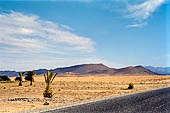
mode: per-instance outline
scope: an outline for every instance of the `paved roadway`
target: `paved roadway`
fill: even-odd
[[[85,104],[59,109],[43,112],[41,113],[170,113],[170,86],[169,88],[159,89],[160,90],[149,91],[141,93],[133,94],[119,97],[113,98],[108,99],[95,102],[93,102]]]

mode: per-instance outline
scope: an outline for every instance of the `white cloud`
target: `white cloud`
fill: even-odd
[[[84,63],[92,61],[92,63],[99,60],[96,58],[88,57],[89,55],[91,56],[95,50],[94,43],[89,37],[83,37],[71,32],[73,29],[69,26],[61,24],[57,24],[51,21],[46,21],[41,19],[35,15],[28,15],[12,11],[13,12],[7,13],[0,13],[0,66],[0,70],[29,70],[41,68],[55,68],[59,66],[64,66],[76,64],[80,63]],[[87,56],[86,58],[82,56]]]
[[[86,37],[79,36],[71,32],[59,27],[59,25],[54,23],[50,21],[45,21],[38,18],[40,17],[33,15],[26,15],[16,12],[12,12],[9,14],[0,14],[0,43],[6,44],[17,47],[21,47],[33,49],[38,49],[38,50],[46,48],[46,49],[50,49],[48,47],[48,45],[53,44],[51,43],[52,41],[54,45],[57,44],[66,44],[64,45],[73,48],[72,50],[74,50],[86,52],[92,52],[95,50],[93,41],[90,38]],[[71,27],[65,25],[61,25],[64,27],[68,29],[71,29]]]
[[[144,23],[134,24],[128,25],[125,27],[132,28],[140,28],[148,24],[145,22]]]
[[[130,18],[133,18],[137,20],[143,20],[148,18],[158,7],[166,1],[167,0],[145,0],[145,2],[138,4],[128,6],[128,9],[131,14],[130,13]]]
[[[48,56],[42,55],[44,56],[38,56],[37,58],[37,54],[21,54],[23,55],[14,54],[10,56],[7,54],[0,54],[1,59],[0,60],[0,64],[2,64],[4,65],[0,65],[0,71],[3,70],[9,70],[24,71],[28,70],[43,69],[54,69],[60,67],[64,67],[76,65],[83,64],[90,64],[102,63],[106,65],[106,66],[113,67],[122,67],[125,66],[121,64],[121,65],[114,62],[115,63],[93,56],[85,56],[77,57],[79,56],[73,57],[64,57]],[[0,51],[1,53],[1,49]],[[10,65],[10,69],[9,67]]]
[[[80,64],[97,63],[101,63],[104,61],[100,59],[95,57],[77,57],[71,58],[65,57],[67,58],[61,57],[56,58],[58,57],[43,56],[39,56],[37,57],[33,55],[32,57],[31,55],[27,57],[19,56],[21,57],[17,56],[13,55],[15,56],[9,56],[5,58],[6,57],[1,58],[0,63],[4,65],[0,65],[0,69],[2,70],[6,70],[8,69],[12,70],[21,71],[37,69],[53,69],[59,67],[63,67],[76,65]],[[9,67],[10,65],[10,69]]]
[[[167,1],[168,0],[138,0],[140,1],[134,0],[133,2],[131,1],[127,1],[126,3],[128,11],[128,16],[125,17],[127,17],[133,19],[133,23],[134,23],[136,24],[131,24],[126,26],[126,27],[131,28],[139,28],[143,27],[147,25],[147,19],[155,12],[157,8]]]
[[[127,19],[128,17],[129,21],[129,25],[124,26],[130,28],[137,28],[146,26],[147,24],[144,25],[143,23],[147,23],[147,20],[161,5],[168,1],[169,3],[169,0],[111,0],[111,1],[104,3],[101,6],[102,8],[110,11],[114,13],[119,14],[118,19],[122,17],[121,16]]]
[[[21,34],[29,34],[33,33],[33,30],[24,28],[20,28],[22,29],[17,29],[19,30]]]
[[[64,29],[68,30],[73,31],[73,30],[74,29],[69,26],[61,24],[60,26]]]

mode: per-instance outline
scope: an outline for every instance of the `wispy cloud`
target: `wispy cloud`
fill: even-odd
[[[168,1],[169,3],[169,0],[111,0],[106,2],[102,2],[104,3],[100,6],[104,9],[109,9],[111,12],[119,14],[118,18],[119,17],[122,17],[126,19],[129,19],[129,25],[126,25],[126,27],[130,28],[134,27],[136,28],[140,27],[140,28],[145,26],[149,24],[144,24],[142,23],[147,23],[147,19],[163,4]]]
[[[39,68],[54,68],[57,66],[62,66],[75,64],[81,61],[84,63],[90,61],[92,61],[88,55],[92,55],[95,50],[95,46],[94,48],[95,43],[88,37],[80,36],[76,34],[71,32],[74,29],[69,26],[61,24],[57,24],[51,21],[44,20],[40,19],[37,15],[28,14],[24,14],[17,12],[12,11],[9,13],[0,13],[0,65],[1,63],[0,69],[8,69],[25,70]],[[63,59],[58,60],[59,56]],[[84,55],[87,55],[87,57],[83,58]],[[75,55],[77,57],[71,57]],[[98,61],[97,59],[93,61]]]
[[[127,2],[123,2],[126,4],[127,9],[127,13],[125,17],[132,19],[132,22],[136,24],[131,24],[126,26],[126,27],[131,28],[140,28],[145,26],[148,25],[147,20],[159,7],[160,6],[166,2],[168,0],[139,0],[141,1],[134,0],[133,2],[129,0],[125,1]]]
[[[74,50],[86,52],[92,52],[95,50],[94,45],[94,43],[90,38],[86,37],[79,36],[67,30],[72,28],[71,27],[64,25],[59,25],[61,26],[60,28],[58,24],[56,24],[50,21],[45,21],[38,18],[40,17],[33,15],[26,15],[16,12],[12,12],[9,14],[0,14],[0,39],[0,43],[6,44],[11,46],[27,48],[40,50],[41,49],[49,49],[49,45],[53,44],[54,46],[57,44],[66,44],[64,45],[70,47],[74,48],[71,50]]]
[[[0,69],[3,70],[12,70],[21,71],[37,69],[53,69],[59,67],[71,66],[80,64],[97,63],[101,63],[105,62],[101,59],[94,57],[73,57],[75,58],[67,57],[60,57],[44,56],[40,56],[36,57],[34,54],[32,57],[32,55],[25,57],[20,57],[13,55],[15,56],[9,56],[5,58],[6,57],[1,58],[0,63],[4,65],[0,65]]]
[[[145,22],[144,23],[134,24],[128,25],[125,27],[132,28],[139,28],[144,26],[148,24]]]
[[[128,16],[131,18],[133,18],[137,20],[143,20],[148,18],[158,7],[166,1],[167,0],[146,0],[142,3],[133,5],[129,5],[128,8],[128,9],[131,14]]]

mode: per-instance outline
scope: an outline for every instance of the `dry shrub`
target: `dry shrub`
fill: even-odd
[[[134,84],[132,83],[130,83],[128,87],[128,89],[134,89]]]

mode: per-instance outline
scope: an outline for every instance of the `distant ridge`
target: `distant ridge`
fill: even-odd
[[[136,67],[128,66],[130,67],[122,68],[117,70],[115,74],[114,72],[114,75],[158,75],[158,74],[147,69],[142,66],[134,66]]]
[[[170,67],[157,67],[149,66],[145,66],[145,68],[151,70],[153,72],[163,75],[170,75]]]
[[[93,75],[96,74],[113,74],[116,70],[117,69],[110,68],[102,64],[84,64],[80,65],[77,65],[69,67],[59,68],[57,68],[53,70],[51,70],[52,72],[61,73],[71,73],[76,75],[80,75],[93,74]]]
[[[14,76],[18,76],[18,73],[15,71],[0,71],[0,75],[6,75],[11,77]]]
[[[41,69],[35,70],[36,74],[39,75],[43,74],[45,72],[49,71],[53,72],[58,73],[63,76],[66,75],[75,75],[79,76],[94,75],[158,75],[160,74],[151,71],[142,66],[131,66],[123,68],[117,69],[108,67],[103,64],[99,63],[101,64],[86,64],[78,65],[67,67],[53,69],[49,70],[45,69]],[[14,71],[0,71],[0,75],[17,76],[18,76],[18,72]]]

